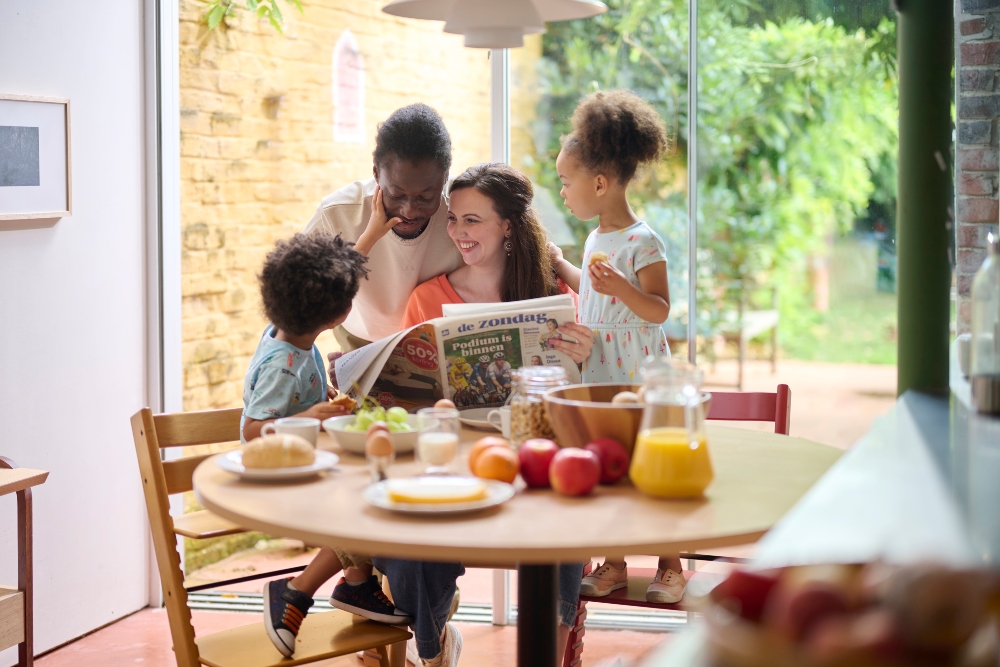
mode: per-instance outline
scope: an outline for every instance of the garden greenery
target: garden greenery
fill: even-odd
[[[731,291],[775,284],[785,293],[804,290],[809,255],[826,253],[831,235],[851,229],[873,201],[894,210],[898,107],[895,56],[895,23],[880,2],[854,3],[839,13],[820,0],[772,0],[758,4],[720,0],[700,0],[699,11],[698,185],[699,189],[698,272],[699,324],[703,331],[716,325],[721,311],[743,295]],[[668,241],[671,291],[680,296],[687,290],[687,0],[609,0],[610,12],[592,19],[551,25],[544,39],[540,75],[544,95],[533,132],[538,157],[516,167],[534,172],[535,179],[556,194],[560,186],[553,166],[561,135],[569,131],[569,116],[582,95],[599,89],[628,88],[656,105],[675,141],[673,155],[634,185],[630,199],[640,215]],[[594,224],[573,219],[570,224],[581,243]]]

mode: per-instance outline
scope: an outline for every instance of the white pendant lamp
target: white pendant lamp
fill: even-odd
[[[607,6],[599,0],[394,0],[383,8],[383,12],[400,17],[441,21],[445,22],[444,32],[465,35],[465,46],[476,48],[516,48],[523,45],[523,35],[545,33],[545,22],[560,21],[592,17],[607,11]]]

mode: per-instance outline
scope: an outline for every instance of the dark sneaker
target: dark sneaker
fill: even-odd
[[[378,583],[376,577],[372,576],[365,582],[355,586],[349,585],[342,576],[334,590],[330,602],[332,606],[375,621],[396,625],[409,625],[413,618],[396,608],[384,593]]]
[[[288,587],[291,578],[268,582],[264,589],[264,621],[268,636],[278,651],[285,657],[291,657],[294,652],[296,637],[309,609],[313,604],[312,597]]]

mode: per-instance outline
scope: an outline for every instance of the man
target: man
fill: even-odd
[[[423,104],[415,104],[395,110],[378,128],[373,156],[373,178],[351,184],[325,197],[304,230],[308,233],[340,234],[347,240],[359,243],[357,249],[368,255],[368,279],[361,282],[351,313],[334,334],[345,352],[398,332],[410,294],[417,285],[443,273],[450,273],[463,264],[460,253],[447,233],[447,205],[443,194],[451,164],[451,139],[438,112]],[[447,621],[456,589],[455,580],[465,572],[459,563],[432,563],[380,558],[374,560],[375,566],[388,577],[396,604],[411,611],[420,664],[431,667],[454,667],[461,652],[462,638],[456,627]],[[380,194],[385,223],[393,223],[392,229],[377,243],[363,237],[371,220],[376,191]],[[329,354],[331,381],[336,385],[333,362],[341,353]]]
[[[425,104],[416,104],[397,109],[378,128],[373,156],[373,178],[355,182],[325,197],[304,230],[308,233],[341,234],[346,240],[360,242],[371,217],[376,188],[380,189],[385,215],[389,221],[398,220],[382,240],[370,247],[358,248],[369,255],[367,280],[362,282],[350,315],[334,332],[342,350],[349,351],[398,332],[409,296],[417,285],[436,276],[453,271],[463,264],[461,255],[447,233],[447,205],[444,192],[451,163],[451,145],[450,136],[439,114]]]

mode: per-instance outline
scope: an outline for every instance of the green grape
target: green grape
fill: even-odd
[[[361,411],[358,412],[353,424],[360,431],[366,430],[371,423],[375,421],[367,411]]]
[[[393,426],[397,427],[397,432],[411,432],[415,430],[409,423],[405,422],[401,422],[399,423],[393,423]]]
[[[407,411],[401,407],[392,407],[386,413],[386,417],[389,422],[398,423],[406,423],[408,416]]]

